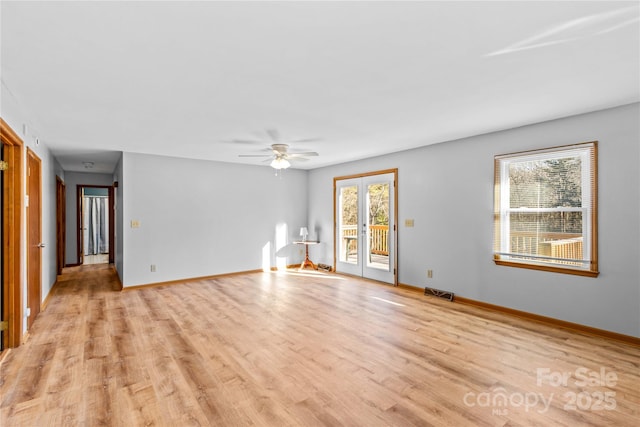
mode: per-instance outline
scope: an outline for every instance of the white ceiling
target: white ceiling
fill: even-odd
[[[271,143],[265,131],[276,128],[284,142],[307,138],[318,139],[292,145],[294,149],[317,151],[321,155],[296,167],[314,168],[640,101],[639,2],[208,2],[19,2],[1,1],[1,77],[44,144],[50,148],[66,170],[85,170],[81,161],[95,161],[102,170],[113,170],[117,150],[260,165],[260,159],[237,157],[258,151]],[[232,143],[236,139],[261,140],[259,145]]]

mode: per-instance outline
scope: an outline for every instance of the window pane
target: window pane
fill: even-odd
[[[568,207],[582,207],[581,173],[581,162],[580,157],[514,162],[509,164],[510,208],[517,208],[522,207],[535,208]]]
[[[341,241],[339,257],[340,261],[354,264],[358,263],[357,253],[358,253],[358,187],[356,186],[340,188],[340,231]]]
[[[517,212],[510,214],[510,245],[509,252],[513,254],[527,254],[545,257],[544,261],[553,264],[574,265],[579,266],[582,264],[567,262],[567,259],[578,260],[583,260],[582,212],[560,212],[530,213]]]
[[[510,229],[512,234],[520,232],[556,234],[560,235],[569,234],[577,234],[582,235],[582,212],[564,212],[514,212],[510,213]]]
[[[367,258],[367,266],[373,268],[389,271],[389,250],[388,246],[389,240],[389,196],[390,192],[388,183],[368,184],[367,190],[369,211],[368,226],[368,232],[369,252]]]

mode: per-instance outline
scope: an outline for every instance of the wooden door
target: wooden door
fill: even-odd
[[[84,185],[76,185],[76,195],[77,207],[76,211],[77,227],[76,236],[77,242],[76,246],[77,254],[77,258],[78,265],[84,265],[84,238],[85,232],[84,227],[84,213],[85,209],[84,204]]]
[[[27,329],[30,329],[35,319],[40,312],[41,296],[41,274],[42,270],[41,263],[43,246],[41,235],[41,161],[33,151],[28,148],[27,153],[27,264],[27,302],[29,315],[27,319]]]
[[[4,154],[5,152],[3,145],[0,151],[0,187],[2,190],[2,197],[0,197],[0,241],[3,242],[0,246],[0,263],[2,266],[2,273],[0,276],[0,353],[5,349],[5,329],[8,329],[8,322],[4,324],[5,316],[5,297],[6,289],[5,291],[4,256],[4,238],[5,228],[4,224],[5,222],[4,218],[5,214],[4,202],[4,172],[8,167],[8,163],[5,163],[4,158]]]
[[[2,143],[3,159],[6,163],[6,169],[2,173],[2,270],[3,295],[2,300],[2,332],[2,349],[20,346],[22,334],[21,265],[21,244],[20,235],[23,207],[22,175],[23,143],[15,132],[0,117],[0,139]]]
[[[108,216],[109,238],[109,242],[108,259],[110,264],[113,264],[115,261],[115,197],[114,186],[110,186],[108,190]]]
[[[60,178],[56,176],[56,237],[57,235],[56,244],[57,271],[57,275],[62,274],[62,270],[65,265],[66,226],[66,188],[64,183]]]

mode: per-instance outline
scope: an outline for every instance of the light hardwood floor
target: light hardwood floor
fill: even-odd
[[[0,367],[0,426],[147,426],[215,425],[220,426],[469,426],[638,425],[640,397],[640,349],[630,345],[552,327],[379,284],[330,274],[300,273],[258,273],[183,284],[118,292],[113,269],[101,265],[66,269],[48,305],[36,321],[26,344],[7,353]]]

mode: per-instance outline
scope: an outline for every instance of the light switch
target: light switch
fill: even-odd
[[[414,219],[406,219],[405,222],[405,227],[414,227]]]
[[[131,223],[131,228],[139,228],[140,226],[140,221],[136,220],[132,220]]]

